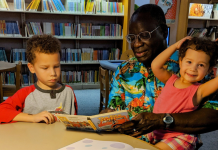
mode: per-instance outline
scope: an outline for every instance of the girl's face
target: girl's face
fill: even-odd
[[[182,60],[180,57],[179,61],[180,71],[181,78],[184,83],[194,83],[203,79],[208,72],[210,65],[209,63],[210,59],[209,55],[202,51],[197,51],[192,49],[188,49],[184,58]]]

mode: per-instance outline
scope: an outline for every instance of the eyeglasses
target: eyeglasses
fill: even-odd
[[[126,37],[127,42],[129,43],[133,43],[137,40],[135,39],[139,39],[138,38],[142,41],[146,41],[150,39],[151,37],[151,33],[152,33],[160,27],[159,25],[158,27],[157,27],[152,31],[151,32],[147,31],[140,32],[138,35],[132,34],[128,34]]]

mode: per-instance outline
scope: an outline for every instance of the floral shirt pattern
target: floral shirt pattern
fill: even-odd
[[[108,108],[119,110],[124,110],[124,109],[128,110],[129,115],[130,119],[136,115],[142,112],[153,112],[153,109],[155,101],[160,94],[164,84],[155,77],[151,69],[148,69],[134,57],[129,60],[124,62],[120,65],[119,65],[112,78],[112,82],[111,84],[109,97]],[[179,72],[178,57],[178,52],[175,52],[166,63],[164,67],[169,71],[171,71],[176,74],[180,73]],[[210,108],[218,110],[218,100],[210,100],[205,103],[204,108]]]

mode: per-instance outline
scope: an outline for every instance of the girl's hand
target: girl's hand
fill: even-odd
[[[175,43],[176,48],[177,50],[180,49],[180,48],[183,43],[184,42],[188,39],[189,40],[193,37],[189,36],[186,36],[186,37],[182,39]]]

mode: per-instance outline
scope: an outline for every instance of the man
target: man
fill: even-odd
[[[127,37],[128,42],[131,43],[131,47],[134,53],[135,57],[121,64],[115,72],[111,86],[109,98],[109,108],[112,108],[104,111],[105,112],[122,109],[127,109],[132,121],[125,123],[119,128],[120,132],[134,136],[141,136],[142,140],[146,138],[142,135],[157,129],[164,129],[191,134],[197,134],[212,131],[218,129],[218,108],[217,101],[208,101],[204,106],[193,112],[173,114],[156,114],[152,113],[154,104],[156,99],[160,93],[164,84],[159,81],[153,74],[151,67],[151,63],[158,54],[167,48],[166,39],[168,34],[165,17],[163,11],[159,6],[151,4],[141,6],[135,11],[130,20],[129,33]],[[173,71],[174,73],[178,73],[179,69],[177,63],[178,57],[175,53],[166,65],[166,69]],[[185,139],[181,139],[181,142],[173,141],[164,143],[158,147],[165,149],[173,149],[172,143],[180,144]],[[205,99],[205,101],[209,99]],[[215,109],[208,109],[213,108]]]

